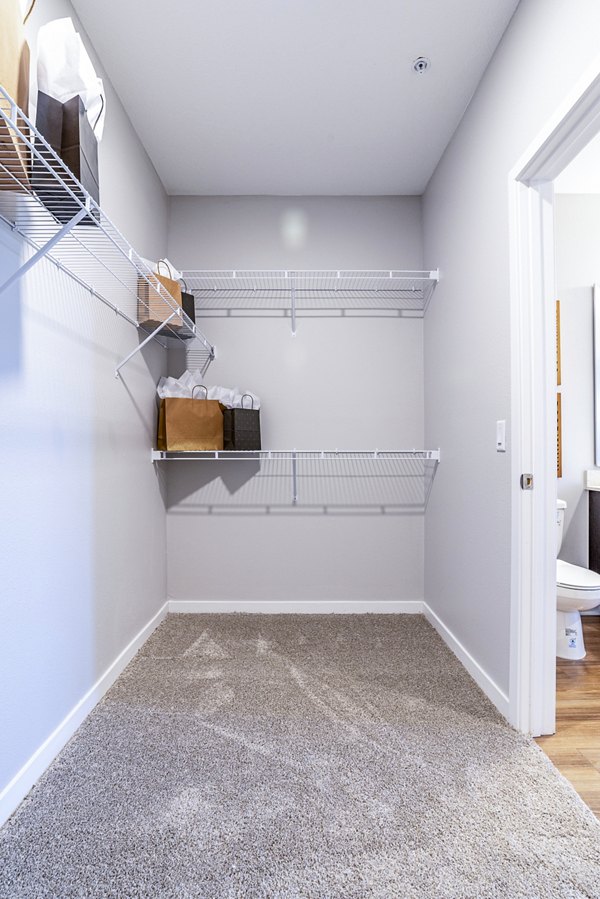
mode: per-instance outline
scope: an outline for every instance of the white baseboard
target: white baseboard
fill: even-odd
[[[177,600],[169,599],[167,610],[171,613],[231,613],[236,612],[281,614],[285,613],[304,614],[322,614],[341,613],[345,614],[386,613],[421,614],[424,610],[424,603],[420,600],[405,601],[401,600],[347,601],[342,600],[286,601],[275,600],[261,601],[223,600],[210,601],[198,600]]]
[[[469,652],[425,601],[422,608],[426,618],[457,657],[473,679],[504,717],[509,718],[509,698],[498,686]]]
[[[112,685],[150,635],[166,616],[169,603],[165,603],[152,619],[144,626],[113,662],[105,672],[36,751],[15,776],[0,793],[0,826],[8,819],[40,777],[74,734],[83,721]]]

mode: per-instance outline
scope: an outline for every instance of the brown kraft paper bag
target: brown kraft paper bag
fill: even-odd
[[[24,35],[20,0],[0,0],[0,84],[27,116],[28,109],[30,53]],[[4,121],[0,119],[0,161],[4,168],[0,169],[0,190],[18,191],[27,189],[29,181],[30,152],[26,145]],[[16,125],[29,137],[25,123],[18,117]],[[3,111],[10,116],[10,110],[3,96],[0,100]]]
[[[168,318],[177,306],[182,306],[182,292],[181,285],[174,279],[157,272],[149,276],[150,283],[141,277],[138,282],[138,322],[147,323],[158,326]],[[161,284],[173,299],[170,307],[158,291]],[[180,327],[183,322],[177,317],[170,322],[169,327]],[[164,264],[162,260],[157,265]]]
[[[23,19],[20,0],[3,0],[0,4],[0,84],[27,116],[28,114],[30,54],[28,45],[24,39]]]
[[[161,400],[159,415],[157,450],[183,452],[188,451],[210,451],[223,450],[223,416],[221,404],[216,400],[209,400],[167,397]]]

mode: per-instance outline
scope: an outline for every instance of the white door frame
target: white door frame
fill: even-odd
[[[600,56],[521,160],[515,165],[509,176],[510,226],[510,276],[512,385],[511,402],[512,460],[511,469],[512,537],[510,699],[509,721],[518,729],[536,736],[555,732],[556,549],[556,372],[554,240],[553,233],[553,181],[600,130]],[[522,473],[534,474],[533,490],[521,490],[520,478]]]

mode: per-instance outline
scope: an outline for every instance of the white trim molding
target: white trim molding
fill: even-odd
[[[79,701],[0,793],[0,826],[9,818],[45,771],[75,733],[85,719],[110,688],[141,647],[166,616],[169,603],[165,603],[153,617],[139,632],[122,651],[105,672]]]
[[[369,613],[380,614],[422,614],[424,610],[423,600],[366,600],[362,601],[326,600],[291,601],[271,600],[180,600],[170,599],[168,603],[168,612],[181,614],[220,613],[293,614],[365,614]]]
[[[528,186],[516,178],[510,182],[511,230],[511,382],[513,451],[511,461],[511,536],[510,721],[518,730],[536,735],[553,733],[555,725],[556,556],[555,520],[556,502],[556,377],[555,299],[553,229],[553,182],[538,182]],[[533,473],[533,490],[522,490],[520,482],[521,474]]]
[[[518,729],[536,736],[555,732],[556,549],[555,544],[556,482],[555,450],[556,428],[556,352],[554,306],[555,299],[553,224],[553,181],[600,129],[600,56],[549,121],[541,133],[509,173],[508,184],[510,223],[511,381],[513,453],[511,463],[512,533],[510,699],[509,721]],[[535,481],[531,491],[520,490],[520,474],[532,473]]]
[[[458,659],[476,683],[504,717],[509,718],[509,698],[493,680],[447,626],[431,608],[427,603],[423,603],[425,617]]]

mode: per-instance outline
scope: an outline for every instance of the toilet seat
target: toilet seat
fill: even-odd
[[[588,611],[600,605],[600,575],[588,569],[565,562],[557,559],[557,609],[562,612],[579,611]]]
[[[557,559],[557,565],[556,580],[558,586],[583,591],[596,590],[600,590],[600,574],[585,568]]]

